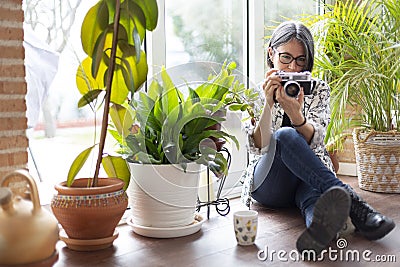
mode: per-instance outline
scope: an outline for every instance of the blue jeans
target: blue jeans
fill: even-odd
[[[283,127],[275,132],[271,138],[270,148],[268,152],[261,157],[254,170],[254,183],[252,197],[258,202],[266,206],[273,207],[288,207],[296,205],[301,211],[306,223],[307,227],[311,224],[313,213],[314,204],[321,194],[333,186],[345,186],[322,162],[310,148],[303,136],[294,129],[289,127]]]

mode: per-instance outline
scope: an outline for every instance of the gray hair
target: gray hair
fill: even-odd
[[[282,23],[275,29],[269,42],[268,47],[276,48],[287,43],[293,39],[295,39],[301,43],[302,43],[306,51],[306,57],[307,63],[302,71],[312,71],[313,66],[314,62],[314,43],[312,35],[310,31],[306,26],[299,22],[293,21],[287,21]],[[270,68],[273,68],[273,63],[270,57],[269,53],[267,53],[267,63]]]

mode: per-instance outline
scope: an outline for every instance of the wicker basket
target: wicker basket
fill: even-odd
[[[362,189],[375,192],[392,193],[400,193],[400,132],[395,131],[383,132],[372,131],[361,128],[356,128],[353,132],[353,137],[355,152],[359,187]]]

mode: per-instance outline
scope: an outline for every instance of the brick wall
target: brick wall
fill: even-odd
[[[27,164],[28,158],[27,150],[28,142],[25,131],[27,127],[25,96],[27,88],[25,81],[24,55],[23,40],[23,24],[24,16],[22,8],[22,0],[0,0],[0,104],[0,178],[10,171],[20,168],[25,168]]]

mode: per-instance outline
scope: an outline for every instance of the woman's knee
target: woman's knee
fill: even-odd
[[[293,128],[289,127],[282,127],[275,132],[275,138],[280,142],[288,143],[289,142],[294,141],[298,138],[300,137],[298,132]]]

